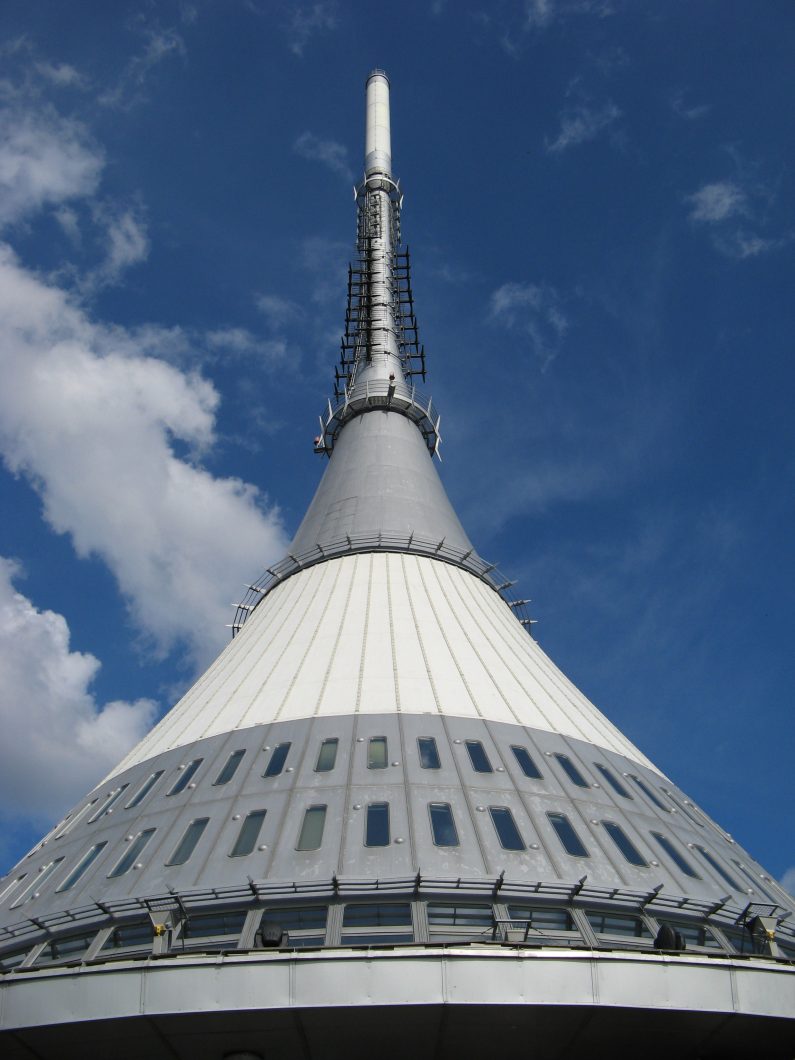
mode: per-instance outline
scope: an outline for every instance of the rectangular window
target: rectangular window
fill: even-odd
[[[159,770],[149,776],[148,778],[125,808],[132,808],[139,805],[154,786],[163,774],[165,770]]]
[[[631,775],[632,780],[654,805],[665,812],[669,812],[669,810],[661,801],[650,787],[639,777],[635,775]]]
[[[154,828],[149,828],[138,833],[136,837],[131,841],[125,853],[108,875],[109,878],[117,878],[127,873],[131,868],[150,840],[156,829]]]
[[[378,846],[387,846],[390,842],[390,827],[389,804],[383,802],[368,804],[367,809],[365,839],[365,846],[371,847]]]
[[[224,912],[200,914],[196,915],[191,914],[184,924],[182,934],[183,939],[226,936],[238,936],[242,930],[247,914],[247,910],[230,910]]]
[[[512,745],[511,749],[524,775],[532,779],[542,779],[542,775],[530,754],[525,747]]]
[[[433,843],[438,846],[446,846],[453,847],[459,845],[459,840],[450,804],[444,803],[431,803],[429,806]]]
[[[73,816],[68,817],[53,837],[54,840],[58,840],[71,831],[75,826],[98,801],[96,798],[85,805]]]
[[[88,870],[108,843],[104,841],[91,847],[87,853],[82,857],[56,890],[62,892],[71,889]]]
[[[508,913],[512,922],[517,922],[516,926],[527,924],[534,930],[556,932],[568,932],[576,930],[571,913],[566,909],[557,907],[533,907],[511,904],[508,908]]]
[[[470,740],[466,740],[466,746],[473,769],[479,773],[493,773],[493,768],[481,741]]]
[[[227,784],[234,776],[245,754],[245,750],[236,750],[230,754],[221,770],[213,783],[213,786],[219,786]]]
[[[648,863],[626,833],[618,824],[608,821],[602,821],[601,823],[616,846],[627,861],[631,864],[640,867],[647,867]]]
[[[96,935],[96,931],[81,935],[71,936],[64,938],[51,940],[40,953],[35,962],[36,965],[53,963],[59,961],[78,960],[88,949]]]
[[[770,901],[777,904],[770,892],[766,890],[756,877],[746,866],[733,859],[733,863],[745,876],[756,890]]]
[[[0,902],[2,902],[18,884],[22,882],[26,877],[28,873],[22,873],[14,879],[9,881],[0,893]]]
[[[695,848],[703,858],[721,877],[726,882],[728,886],[734,890],[743,890],[738,882],[731,876],[708,850],[696,844]]]
[[[12,909],[39,896],[41,887],[56,870],[63,861],[65,857],[59,857],[41,868],[37,874],[33,877],[11,905]]]
[[[589,854],[566,815],[556,812],[548,812],[547,816],[555,831],[565,851],[572,856],[579,857],[589,857]]]
[[[169,859],[165,864],[169,866],[175,866],[185,864],[192,854],[210,819],[206,818],[194,819],[188,826],[180,841]]]
[[[322,741],[315,767],[315,772],[327,772],[332,771],[335,767],[338,748],[338,738],[327,738]]]
[[[574,784],[583,788],[588,788],[590,785],[579,770],[567,755],[560,753],[555,753],[555,757],[569,778]]]
[[[596,934],[620,935],[624,937],[651,938],[651,932],[640,917],[624,914],[605,913],[587,909],[586,913],[589,923]]]
[[[370,769],[377,769],[386,768],[388,764],[388,757],[387,738],[383,736],[369,738],[368,745],[368,754],[367,767]]]
[[[261,809],[247,813],[229,857],[235,857],[246,856],[252,852],[258,841],[267,810]]]
[[[263,775],[266,778],[277,776],[282,773],[291,745],[290,741],[278,745],[273,751],[267,767]]]
[[[350,903],[345,906],[343,917],[343,928],[411,926],[412,922],[410,903]]]
[[[197,771],[203,760],[201,757],[192,761],[182,770],[180,775],[172,787],[167,793],[167,796],[172,796],[181,793],[188,785]]]
[[[492,927],[494,922],[493,910],[491,904],[461,904],[429,903],[427,907],[427,914],[429,926],[434,927],[462,927],[475,928]]]
[[[676,865],[683,873],[692,878],[697,879],[701,878],[694,868],[683,856],[668,837],[660,833],[652,832],[653,837],[666,854]]]
[[[489,811],[502,848],[507,850],[520,851],[527,849],[519,832],[510,809],[506,807],[490,807]]]
[[[151,947],[153,936],[153,927],[151,921],[147,920],[122,925],[114,929],[102,947],[102,950]]]
[[[435,738],[428,737],[426,738],[417,738],[420,766],[424,769],[437,769],[441,768],[440,758],[438,752]]]
[[[694,946],[719,950],[723,948],[714,934],[706,926],[690,922],[667,919],[659,923],[665,923],[681,934],[686,942],[688,949]]]
[[[632,799],[633,797],[627,789],[607,767],[599,763],[594,763],[595,767],[617,794],[627,799]]]
[[[688,811],[676,798],[668,789],[662,788],[661,789],[671,800],[674,804],[689,820],[700,828],[704,828],[703,822],[696,817],[696,815]]]
[[[105,800],[97,811],[88,819],[87,824],[93,823],[100,818],[111,811],[114,806],[129,785],[125,784],[109,793]]]
[[[309,807],[305,812],[296,850],[307,851],[319,849],[321,847],[325,823],[327,807],[323,805]]]
[[[288,906],[268,908],[263,915],[263,920],[277,923],[285,930],[289,932],[300,931],[309,931],[325,933],[327,914],[327,906],[315,906],[293,907]]]

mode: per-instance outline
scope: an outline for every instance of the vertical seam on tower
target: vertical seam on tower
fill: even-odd
[[[349,607],[356,576],[359,557],[354,554],[351,574],[340,619],[332,648],[317,698],[313,716],[319,716],[321,706],[335,661],[338,647],[346,625]],[[340,572],[344,566],[344,561],[340,561]]]
[[[411,590],[406,574],[405,559],[405,554],[401,554],[401,564],[407,596],[414,626],[418,642],[423,659],[428,679],[434,699],[438,713],[443,716],[442,709],[425,647],[417,620],[414,604],[412,597]]]
[[[361,696],[366,660],[368,634],[372,589],[373,571],[373,554],[369,553],[369,559],[367,593],[365,609],[365,617],[362,638],[362,645],[357,685],[356,699],[354,713],[358,714],[360,712]]]
[[[429,606],[434,616],[437,626],[446,646],[451,659],[458,673],[462,683],[479,718],[483,719],[483,716],[460,664],[452,648],[446,632],[440,620],[439,615],[427,586],[423,570],[423,559],[418,559],[417,565],[420,579],[428,601]],[[431,563],[436,561],[427,560]]]
[[[385,554],[384,558],[386,566],[386,578],[388,613],[389,631],[396,708],[397,712],[401,713],[401,708],[399,682],[394,624],[392,603],[391,580],[391,558],[389,554]]]

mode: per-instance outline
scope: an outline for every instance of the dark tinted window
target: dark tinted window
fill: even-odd
[[[731,876],[708,850],[700,846],[696,846],[695,848],[709,865],[718,873],[728,886],[735,890],[740,890],[742,889],[738,882]]]
[[[595,763],[595,767],[616,793],[625,798],[632,799],[632,796],[627,789],[607,767],[599,763]]]
[[[504,849],[516,851],[525,850],[526,846],[519,832],[510,809],[506,807],[490,807],[489,811],[501,845]]]
[[[651,933],[643,920],[635,916],[624,914],[605,913],[598,911],[588,910],[586,912],[590,925],[597,934],[608,934],[628,937],[651,938]]]
[[[510,904],[508,908],[509,916],[516,926],[522,926],[526,923],[536,930],[545,931],[569,931],[576,930],[571,915],[567,909],[556,907],[534,907]]]
[[[278,745],[273,751],[267,767],[263,775],[265,777],[272,777],[280,774],[283,770],[291,745],[290,741]]]
[[[649,864],[621,827],[613,822],[603,820],[602,825],[610,836],[616,846],[629,863],[639,867],[645,867]]]
[[[36,965],[58,961],[76,960],[86,952],[96,935],[96,931],[81,935],[76,935],[50,941],[35,960]]]
[[[491,904],[463,904],[429,903],[427,907],[428,922],[430,926],[463,927],[492,927],[494,920]]]
[[[319,931],[325,931],[327,916],[327,906],[279,907],[268,908],[263,916],[264,920],[276,922],[285,930],[290,931],[308,930]]]
[[[122,925],[114,929],[104,944],[102,950],[119,948],[151,946],[153,935],[153,924],[148,920]]]
[[[671,920],[664,920],[672,927],[682,935],[686,941],[688,947],[694,946],[715,949],[723,948],[718,940],[708,927],[690,922]]]
[[[331,771],[335,768],[338,746],[338,738],[327,738],[322,741],[315,767],[315,772],[324,772]]]
[[[245,754],[245,750],[236,750],[230,754],[222,769],[214,782],[214,786],[224,785],[232,779],[236,772]]]
[[[441,765],[435,738],[418,738],[418,743],[420,762],[421,767],[425,769],[439,769]]]
[[[199,818],[190,823],[170,858],[165,864],[169,866],[182,865],[189,859],[195,848],[208,823],[209,818]]]
[[[484,748],[480,741],[466,740],[466,746],[473,769],[477,772],[482,773],[489,773],[493,772],[493,768],[491,764]]]
[[[589,783],[567,755],[556,753],[555,757],[571,781],[576,785],[585,788],[589,788]]]
[[[431,803],[429,806],[433,841],[436,846],[459,846],[459,840],[450,805],[446,803]]]
[[[692,878],[699,879],[700,877],[693,867],[684,857],[670,840],[663,834],[652,832],[651,834],[663,850],[671,859],[683,873]]]
[[[588,852],[568,819],[564,814],[550,811],[547,815],[565,851],[572,856],[583,857],[589,857]]]
[[[109,794],[98,810],[88,819],[87,823],[93,823],[101,817],[112,810],[114,806],[128,787],[128,784],[124,784]]]
[[[201,938],[219,936],[239,935],[242,930],[247,914],[245,910],[232,910],[224,912],[201,914],[191,914],[184,926],[182,934],[186,938]]]
[[[104,841],[93,846],[80,860],[77,864],[67,876],[57,889],[58,893],[71,889],[88,870],[108,843]]]
[[[140,804],[159,779],[163,774],[164,770],[160,770],[152,774],[148,778],[125,808],[132,808]]]
[[[652,789],[639,777],[635,775],[632,775],[632,779],[649,800],[661,810],[668,812],[668,809],[656,795]]]
[[[190,782],[204,759],[199,758],[194,760],[187,765],[166,795],[170,796],[178,794],[184,790]]]
[[[230,855],[232,857],[246,856],[252,852],[258,841],[267,810],[261,809],[248,813],[241,827]]]
[[[388,764],[388,757],[387,738],[383,736],[370,738],[368,742],[368,757],[367,766],[371,769],[377,769],[386,768]]]
[[[387,846],[390,841],[390,829],[389,804],[384,802],[368,804],[367,809],[365,836],[365,845],[369,847],[374,846]]]
[[[155,828],[150,828],[140,832],[130,843],[125,853],[108,875],[111,878],[115,878],[125,874],[131,868],[150,840],[155,831]]]
[[[511,749],[524,775],[532,779],[541,779],[542,775],[530,754],[526,748],[521,746],[512,746]]]
[[[326,805],[309,807],[305,812],[297,847],[298,851],[305,851],[318,849],[322,843],[326,814]]]
[[[352,903],[345,906],[343,917],[343,927],[347,928],[359,926],[410,926],[412,922],[410,903]]]

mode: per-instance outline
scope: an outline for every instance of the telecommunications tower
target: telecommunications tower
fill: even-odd
[[[356,193],[357,231],[339,365],[314,444],[326,471],[286,556],[250,587],[235,616],[232,642],[173,709],[0,883],[0,1051],[7,1058],[218,1058],[454,1057],[476,1055],[700,1057],[793,1056],[795,1037],[795,903],[763,867],[648,759],[562,674],[533,639],[524,601],[512,597],[511,582],[476,552],[447,497],[433,462],[440,445],[440,414],[421,390],[426,366],[415,315],[409,252],[401,236],[402,189],[391,171],[389,80],[379,69],[367,78],[365,169]]]

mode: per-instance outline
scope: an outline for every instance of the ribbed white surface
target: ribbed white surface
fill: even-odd
[[[526,633],[503,600],[483,582],[460,569],[432,559],[402,554],[372,553],[331,560],[294,575],[270,593],[237,636],[183,698],[113,772],[119,771],[171,748],[224,732],[273,721],[352,713],[427,712],[517,723],[589,741],[655,768],[561,672]]]

